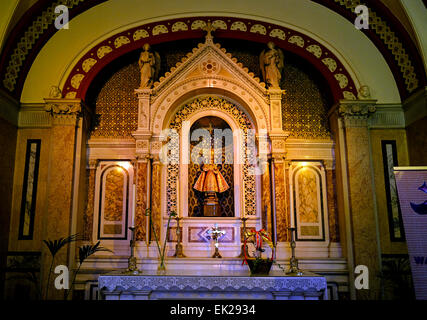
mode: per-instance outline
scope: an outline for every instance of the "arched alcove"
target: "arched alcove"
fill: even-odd
[[[221,187],[226,190],[219,192],[215,192],[214,196],[217,203],[213,205],[216,216],[229,217],[234,217],[234,168],[233,131],[226,121],[222,118],[215,116],[205,116],[192,123],[189,134],[190,160],[188,167],[188,216],[197,217],[209,216],[205,209],[204,203],[206,202],[206,192],[196,189],[196,184],[204,190],[217,189]],[[209,164],[213,166],[213,170],[204,169]]]

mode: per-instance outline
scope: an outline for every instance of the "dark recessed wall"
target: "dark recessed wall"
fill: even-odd
[[[9,240],[9,233],[12,198],[13,177],[14,171],[15,156],[17,133],[17,127],[8,122],[0,117],[0,299],[3,299],[5,278],[5,275],[3,271],[6,266]]]

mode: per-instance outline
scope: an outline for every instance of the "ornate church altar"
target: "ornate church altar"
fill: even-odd
[[[141,85],[133,91],[137,98],[135,130],[128,131],[132,142],[130,149],[120,142],[115,149],[104,148],[95,137],[90,159],[115,159],[114,153],[121,153],[121,161],[100,160],[92,163],[94,213],[91,239],[101,239],[104,247],[111,248],[114,254],[104,258],[99,255],[93,264],[104,261],[108,271],[117,270],[98,277],[99,296],[108,300],[167,299],[327,299],[327,278],[310,273],[295,277],[273,269],[268,276],[252,277],[247,267],[242,265],[242,250],[246,229],[265,230],[277,244],[275,259],[282,262],[289,260],[291,251],[289,227],[296,226],[298,240],[304,240],[297,255],[330,260],[340,257],[340,244],[331,242],[328,210],[334,202],[327,194],[328,171],[332,170],[333,158],[333,142],[328,139],[299,142],[288,138],[290,134],[283,126],[282,106],[286,92],[276,85],[283,62],[282,52],[271,43],[261,52],[261,57],[274,56],[279,63],[273,68],[262,64],[264,82],[217,43],[215,44],[208,27],[205,42],[197,45],[157,81],[153,75],[159,72],[160,56],[146,45],[139,61]],[[121,273],[123,258],[129,251],[128,239],[132,239],[132,268],[141,268],[142,274]],[[158,274],[153,268],[162,254],[168,260],[168,273]],[[221,239],[215,239],[211,231],[223,232]],[[309,266],[311,270],[322,269],[321,263]],[[109,263],[112,256],[116,256],[114,264]]]
[[[106,300],[136,300],[179,299],[258,299],[281,300],[312,300],[327,299],[327,283],[325,278],[312,273],[306,273],[302,276],[288,276],[280,271],[272,271],[266,276],[250,276],[249,271],[190,271],[183,271],[164,272],[161,276],[155,271],[144,271],[138,275],[132,275],[115,272],[99,276],[98,280],[100,293],[100,297]]]

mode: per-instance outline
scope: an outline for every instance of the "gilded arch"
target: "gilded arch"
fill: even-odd
[[[152,23],[127,30],[114,35],[92,47],[74,66],[64,83],[62,90],[64,96],[68,98],[84,98],[91,82],[105,66],[125,53],[138,49],[143,43],[148,42],[154,45],[164,41],[166,33],[168,41],[178,40],[188,38],[199,38],[203,35],[201,29],[210,17],[193,17],[186,19],[176,19]],[[224,37],[232,38],[238,36],[244,39],[253,39],[259,42],[275,41],[279,47],[301,56],[312,64],[323,76],[330,86],[335,101],[342,99],[356,99],[357,93],[356,81],[341,61],[332,51],[316,40],[300,32],[284,27],[253,20],[234,18],[217,18],[213,21],[219,26]],[[186,25],[186,29],[173,29],[180,21]],[[252,28],[239,29],[242,24],[246,26],[252,25]],[[170,31],[168,25],[173,27]]]

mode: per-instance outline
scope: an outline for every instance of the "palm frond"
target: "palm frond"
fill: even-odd
[[[107,251],[112,252],[110,249],[98,246],[100,245],[100,241],[99,241],[94,245],[84,245],[80,247],[79,248],[79,261],[81,265],[88,257],[97,252],[102,251]]]
[[[75,235],[70,235],[69,237],[56,239],[57,240],[43,240],[44,244],[45,243],[49,250],[53,258],[58,253],[61,248],[70,243],[78,240],[78,234],[73,234]]]

